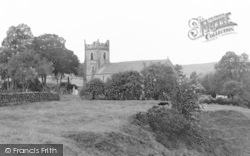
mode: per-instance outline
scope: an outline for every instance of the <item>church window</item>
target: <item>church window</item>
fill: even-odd
[[[106,52],[104,52],[103,55],[103,59],[106,60]]]
[[[90,58],[90,60],[93,60],[93,53],[91,53]]]
[[[92,69],[92,73],[96,72],[95,71],[95,69],[93,65],[91,71]]]

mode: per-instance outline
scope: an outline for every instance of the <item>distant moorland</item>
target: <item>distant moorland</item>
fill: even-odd
[[[212,72],[214,70],[214,66],[216,63],[217,62],[213,62],[209,63],[195,64],[182,65],[184,74],[189,75],[194,71],[196,71],[197,74],[202,73],[203,75],[207,73]]]

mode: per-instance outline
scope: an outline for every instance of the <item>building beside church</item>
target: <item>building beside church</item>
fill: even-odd
[[[91,44],[86,44],[86,40],[85,43],[85,64],[86,80],[88,81],[94,78],[98,78],[104,81],[106,81],[111,75],[116,73],[121,72],[132,70],[140,71],[143,69],[144,65],[149,65],[153,63],[157,63],[159,62],[163,64],[166,64],[172,67],[174,67],[170,60],[168,58],[164,60],[153,60],[133,61],[121,62],[115,63],[111,63],[110,60],[110,43],[108,39],[105,43],[101,43],[100,44],[99,39]]]

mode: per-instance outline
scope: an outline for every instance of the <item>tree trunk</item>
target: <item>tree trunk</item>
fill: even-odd
[[[42,74],[41,76],[42,86],[44,86],[44,78]]]
[[[45,73],[44,78],[44,83],[46,86],[46,82],[47,76]]]
[[[95,98],[95,92],[93,92],[92,95],[92,100],[96,99]]]
[[[7,78],[7,92],[9,89],[9,78]]]

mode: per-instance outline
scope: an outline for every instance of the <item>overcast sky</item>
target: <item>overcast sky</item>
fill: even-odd
[[[246,0],[184,0],[166,1],[168,0],[125,0],[123,1],[117,0],[22,0],[3,0],[0,6],[0,40],[6,37],[6,32],[10,26],[16,26],[21,23],[27,24],[31,29],[35,37],[47,33],[56,34],[62,37],[66,40],[66,47],[74,52],[79,58],[82,63],[84,60],[84,39],[89,44],[99,39],[102,42],[110,41],[111,62],[117,62],[139,60],[148,60],[165,59],[169,57],[173,64],[187,64],[204,63],[218,61],[228,51],[233,51],[239,54],[244,53],[250,54],[250,21],[249,17],[250,13],[250,3]],[[231,12],[230,20],[238,24],[235,28],[235,33],[219,37],[214,40],[205,42],[204,39],[190,40],[187,34],[189,30],[188,21],[192,18],[196,18],[200,16],[206,19],[226,12]]]

